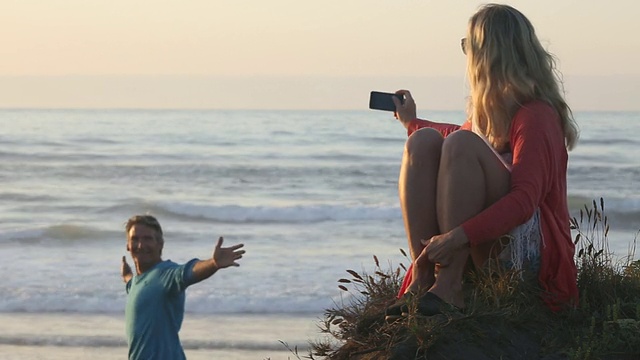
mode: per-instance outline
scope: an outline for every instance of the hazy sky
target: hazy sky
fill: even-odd
[[[433,1],[421,0],[15,0],[1,0],[0,13],[0,107],[248,108],[365,108],[369,90],[392,91],[402,87],[412,89],[420,107],[435,109],[462,109],[467,91],[464,79],[465,58],[458,43],[464,35],[468,19],[483,2],[466,0]],[[569,101],[575,109],[640,110],[640,41],[637,17],[640,12],[640,3],[630,0],[522,0],[505,2],[522,11],[533,23],[543,44],[558,57]]]

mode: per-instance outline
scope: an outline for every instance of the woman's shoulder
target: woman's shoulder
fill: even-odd
[[[521,126],[526,126],[529,124],[536,124],[536,126],[540,126],[543,124],[547,124],[552,127],[560,124],[560,116],[556,109],[550,103],[540,100],[534,100],[522,104],[513,118],[512,125],[516,127]]]
[[[556,109],[550,103],[540,100],[535,100],[523,104],[516,113],[512,121],[511,128],[511,136],[521,136],[525,134],[557,138],[560,140],[562,137],[562,130],[560,116]],[[560,136],[550,135],[551,134],[560,134]]]
[[[536,117],[544,116],[555,117],[559,116],[555,108],[549,103],[545,101],[541,100],[533,100],[524,103],[521,105],[516,114],[516,118],[524,116],[525,117],[535,116]]]

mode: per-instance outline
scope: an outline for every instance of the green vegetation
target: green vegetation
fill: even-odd
[[[409,316],[390,324],[384,321],[384,309],[394,301],[405,269],[403,265],[384,271],[374,255],[375,271],[372,275],[347,270],[351,278],[339,280],[339,288],[351,295],[346,302],[326,311],[320,326],[323,339],[312,343],[310,353],[301,357],[295,348],[292,352],[296,358],[336,360],[380,359],[640,359],[640,261],[633,261],[637,234],[626,258],[616,261],[608,246],[609,223],[604,213],[604,201],[600,198],[600,204],[594,201],[592,207],[584,206],[578,218],[572,218],[571,226],[575,233],[576,257],[580,302],[577,308],[553,313],[540,301],[539,290],[534,280],[523,280],[517,272],[495,270],[470,273],[465,280],[466,309],[462,312],[423,318],[411,310]]]

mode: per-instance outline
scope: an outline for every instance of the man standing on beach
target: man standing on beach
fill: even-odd
[[[123,255],[121,270],[122,277],[125,283],[128,296],[125,313],[127,339],[129,348],[128,358],[132,360],[151,359],[158,360],[165,359],[169,360],[186,359],[178,335],[184,315],[185,291],[187,287],[208,278],[220,269],[239,265],[236,261],[242,258],[245,251],[240,249],[245,245],[241,244],[222,248],[223,238],[219,238],[211,258],[206,260],[193,259],[185,264],[177,264],[169,260],[163,261],[161,258],[164,242],[162,229],[157,219],[149,215],[137,215],[130,218],[126,224],[127,246],[135,264],[137,275],[134,276],[130,267]]]

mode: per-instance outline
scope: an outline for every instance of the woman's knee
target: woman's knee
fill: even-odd
[[[498,155],[487,142],[471,131],[459,130],[449,135],[444,141],[442,146],[442,150],[440,166],[445,169],[462,168],[468,173],[472,169],[482,172],[474,175],[480,175],[487,185],[486,192],[487,206],[496,201],[507,193],[509,189],[511,175],[509,170],[501,160]],[[469,164],[477,164],[478,166],[470,168]]]
[[[477,154],[478,146],[487,146],[481,138],[471,131],[465,130],[459,130],[452,133],[443,141],[442,148],[442,156],[459,159],[463,156]]]
[[[405,155],[412,157],[422,158],[436,155],[439,157],[444,139],[442,135],[436,130],[429,128],[424,128],[414,132],[408,139],[405,144]]]

